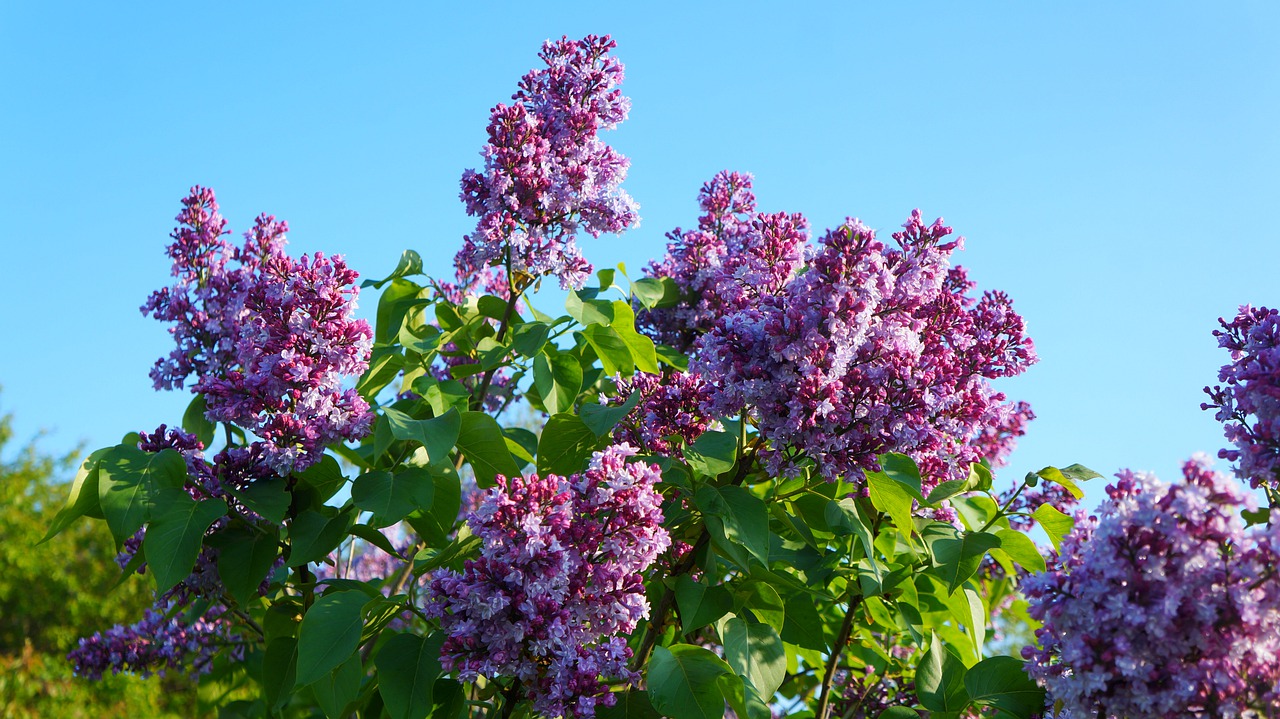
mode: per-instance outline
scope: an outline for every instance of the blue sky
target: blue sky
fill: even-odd
[[[169,280],[164,247],[182,196],[192,183],[213,186],[236,232],[265,210],[289,221],[294,252],[340,252],[365,276],[383,276],[404,248],[415,248],[441,273],[471,224],[457,198],[460,171],[477,164],[489,107],[508,98],[545,38],[612,33],[627,71],[632,118],[607,138],[634,163],[625,188],[641,203],[643,226],[623,237],[585,241],[584,251],[598,265],[639,267],[664,249],[664,231],[695,223],[697,188],[723,167],[754,173],[761,210],[804,212],[818,232],[849,215],[889,231],[915,208],[946,218],[968,241],[959,259],[983,288],[1006,289],[1027,319],[1042,361],[1002,389],[1032,403],[1040,417],[1014,457],[1013,472],[1078,461],[1109,474],[1123,465],[1173,475],[1183,457],[1222,446],[1220,427],[1197,407],[1225,357],[1211,335],[1217,319],[1243,303],[1280,304],[1280,251],[1273,224],[1280,208],[1280,45],[1273,40],[1280,7],[1269,3],[852,3],[783,11],[780,3],[473,4],[225,3],[215,6],[0,3],[0,243],[8,288],[0,315],[0,410],[14,413],[20,438],[46,429],[45,448],[110,444],[125,432],[179,421],[188,396],[152,392],[147,369],[171,345],[163,327],[137,312],[148,293]],[[362,313],[377,303],[367,290]]]

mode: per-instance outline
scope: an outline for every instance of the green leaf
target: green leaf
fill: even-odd
[[[377,344],[388,344],[397,337],[405,316],[413,307],[427,303],[417,299],[423,288],[415,283],[401,278],[394,278],[380,296],[376,314],[376,326],[374,339]]]
[[[665,290],[661,281],[654,278],[642,278],[632,283],[632,292],[636,298],[640,301],[641,305],[647,309],[653,308],[662,300]]]
[[[603,325],[589,325],[579,332],[595,351],[607,376],[615,376],[630,377],[635,372],[635,364],[632,353],[628,345],[618,333],[611,327]]]
[[[786,674],[786,656],[782,641],[773,627],[765,624],[749,624],[738,618],[733,618],[725,625],[726,633],[723,638],[726,660],[738,675],[745,676],[759,693],[771,697],[781,684]]]
[[[242,524],[237,524],[222,530],[212,538],[219,550],[217,567],[219,576],[227,590],[239,605],[246,605],[255,597],[262,582],[270,571],[279,553],[278,534],[274,527],[265,533],[254,530]]]
[[[434,464],[447,461],[449,453],[457,441],[461,426],[461,416],[454,408],[442,416],[426,420],[416,420],[404,412],[389,407],[382,410],[390,423],[392,435],[399,440],[416,442],[425,448],[430,462]]]
[[[651,338],[637,332],[635,328],[635,314],[629,303],[621,301],[614,301],[614,319],[611,326],[626,345],[630,352],[635,367],[640,371],[651,374],[655,374],[659,372],[655,345]]]
[[[90,454],[81,465],[72,482],[66,503],[54,518],[43,538],[37,544],[43,544],[66,529],[77,519],[84,516],[103,519],[99,495],[99,461],[114,448],[102,448]]]
[[[149,567],[157,586],[157,592],[162,594],[190,575],[202,545],[205,532],[214,521],[226,515],[228,507],[222,499],[209,499],[196,502],[180,489],[172,489],[162,494],[146,532],[143,543]]]
[[[1039,523],[1051,540],[1056,550],[1061,550],[1061,539],[1068,534],[1074,526],[1074,520],[1069,516],[1061,512],[1051,505],[1046,503],[1037,508],[1031,515]]]
[[[274,477],[255,480],[243,489],[231,491],[232,495],[241,501],[246,507],[272,523],[278,524],[283,521],[293,498],[287,488],[287,479]],[[300,482],[301,486],[314,490],[316,503],[319,504],[325,501],[318,496],[328,492],[324,499],[332,496],[345,481],[336,461],[326,455],[321,462],[311,467],[304,473],[308,478]],[[336,472],[336,481],[332,472]]]
[[[620,405],[608,405],[593,403],[583,403],[580,412],[583,423],[598,437],[604,437],[633,409],[637,406],[641,398],[639,390],[634,390],[625,402]]]
[[[933,545],[935,558],[939,564],[939,577],[948,584],[948,592],[953,593],[977,571],[983,556],[988,550],[1000,546],[1000,539],[995,535],[983,532],[966,532],[957,538],[938,539]]]
[[[278,708],[288,700],[296,683],[297,649],[297,640],[290,636],[277,636],[268,641],[263,659],[262,681],[264,695],[270,708]]]
[[[876,719],[920,719],[919,712],[911,708],[899,705],[890,707],[878,715]]]
[[[736,715],[742,719],[772,719],[773,715],[769,707],[762,699],[759,693],[747,678],[739,675],[723,675],[717,678],[717,683],[724,696],[725,700]]]
[[[534,385],[548,413],[553,414],[571,411],[579,393],[582,389],[583,371],[578,358],[573,355],[559,352],[550,347],[534,358]]]
[[[598,300],[585,297],[583,291],[569,292],[566,301],[566,310],[570,316],[584,326],[596,325],[607,326],[611,324],[614,318],[613,311],[613,304],[605,300]]]
[[[786,598],[784,603],[785,607],[784,622],[781,637],[784,641],[804,648],[825,653],[829,648],[824,635],[824,623],[812,597],[803,593],[797,593]]]
[[[355,591],[334,591],[319,597],[306,613],[299,628],[298,645],[297,684],[308,685],[323,677],[353,655],[357,648],[363,627],[362,609],[369,599],[364,593]]]
[[[987,612],[980,596],[973,589],[966,587],[962,591],[969,611],[968,616],[963,622],[971,638],[976,658],[980,660],[982,656],[985,643],[986,632]]]
[[[515,351],[524,356],[531,359],[540,355],[549,338],[550,332],[550,326],[545,323],[536,321],[523,324],[515,328],[512,333],[512,346]]]
[[[767,509],[762,501],[743,488],[735,486],[719,487],[703,486],[695,493],[695,502],[703,513],[714,544],[731,557],[743,568],[747,568],[747,559],[743,549],[767,568],[768,564],[769,534]]]
[[[1027,719],[1044,711],[1045,693],[1024,671],[1025,662],[1009,656],[997,656],[982,661],[969,669],[964,679],[965,688],[972,701],[998,709],[1020,719]]]
[[[423,468],[404,468],[396,474],[386,471],[367,472],[357,477],[353,484],[351,495],[356,506],[362,510],[372,512],[377,526],[388,526],[399,521],[415,510],[430,508],[434,494],[434,485],[431,473]]]
[[[457,446],[470,464],[475,474],[477,485],[481,488],[487,488],[496,484],[496,476],[514,477],[520,475],[520,470],[512,456],[501,428],[494,418],[482,412],[464,412],[461,417],[461,428],[457,438]]]
[[[933,712],[957,713],[964,710],[969,705],[969,698],[965,686],[965,665],[948,648],[944,647],[936,634],[932,638],[930,647],[922,658],[916,674],[916,685],[918,698],[923,706]]]
[[[216,429],[216,424],[206,418],[206,401],[203,394],[197,394],[188,406],[184,414],[182,422],[183,429],[194,435],[207,447],[211,446]]]
[[[779,631],[783,629],[785,622],[785,606],[781,597],[775,588],[763,581],[753,581],[747,583],[740,594],[744,607],[750,610],[760,622],[767,624]]]
[[[332,507],[325,506],[318,509],[308,509],[301,512],[293,521],[290,531],[290,552],[287,564],[293,568],[307,563],[320,561],[339,545],[348,534],[350,526],[354,523],[354,512],[349,509],[341,511]]]
[[[417,252],[411,249],[407,249],[403,253],[396,267],[391,274],[381,280],[365,280],[360,287],[364,288],[371,287],[378,290],[385,284],[391,281],[404,276],[422,274],[423,268],[421,257]]]
[[[1102,477],[1102,475],[1093,470],[1076,463],[1060,469],[1061,473],[1075,481],[1080,482]]]
[[[161,491],[166,488],[181,489],[184,485],[187,475],[185,459],[176,450],[168,449],[155,453],[145,452],[135,447],[122,445],[113,448],[103,455],[98,466],[99,501],[108,526],[118,545],[133,535],[149,518]]]
[[[310,685],[311,690],[327,719],[341,719],[348,715],[347,708],[359,695],[364,673],[359,655],[354,655],[323,677]]]
[[[1020,532],[1010,529],[996,531],[996,535],[1000,540],[1000,550],[1008,554],[1011,559],[1029,571],[1034,573],[1046,571],[1046,561],[1032,540]]]
[[[629,690],[615,694],[616,702],[612,707],[597,707],[596,714],[596,719],[661,719],[661,715],[653,707],[646,692],[639,690]]]
[[[433,687],[441,672],[439,657],[443,636],[438,634],[428,639],[416,635],[403,633],[392,636],[379,651],[375,661],[378,673],[379,690],[391,719],[418,719],[428,716],[433,705]]]
[[[358,393],[366,400],[370,400],[393,381],[405,367],[405,357],[398,348],[382,345],[373,348],[370,358],[368,368],[358,381],[356,387]]]
[[[1059,469],[1055,467],[1050,466],[1037,471],[1036,475],[1046,480],[1060,485],[1067,489],[1075,499],[1082,499],[1084,495],[1083,491]]]
[[[738,438],[733,433],[718,431],[706,431],[684,450],[685,458],[690,467],[703,476],[714,478],[732,469],[737,460]]]
[[[871,502],[877,510],[889,514],[894,524],[904,536],[909,537],[914,530],[912,518],[912,498],[905,486],[882,472],[867,472],[867,477]]]
[[[552,415],[545,426],[538,446],[537,467],[539,474],[552,473],[567,476],[584,470],[591,455],[601,444],[600,440],[578,415],[563,413]]]
[[[924,503],[921,491],[921,480],[919,470],[915,462],[908,456],[897,453],[889,453],[882,455],[878,458],[881,464],[883,474],[904,486],[908,491],[911,497],[917,501]]]
[[[734,600],[729,592],[721,585],[708,586],[693,579],[686,574],[678,576],[675,591],[675,595],[681,621],[682,630],[685,634],[716,621],[732,610]]]
[[[656,647],[650,660],[647,673],[648,695],[652,704],[662,715],[676,719],[721,719],[724,714],[724,696],[716,681],[722,676],[733,676],[733,671],[727,663],[705,648],[684,644],[677,644],[670,647]]]
[[[299,480],[293,491],[295,495],[304,495],[302,504],[319,507],[340,491],[347,481],[337,460],[325,454],[318,463],[301,472],[295,472],[293,476]],[[255,511],[277,523],[281,522],[290,502],[290,496],[284,481],[272,479],[268,482],[256,481],[239,495],[246,503],[254,502],[256,506],[250,506]]]

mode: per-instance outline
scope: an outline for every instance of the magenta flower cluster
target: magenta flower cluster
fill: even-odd
[[[651,276],[672,278],[681,292],[683,301],[672,307],[642,311],[637,318],[638,327],[660,342],[684,352],[693,352],[696,339],[710,330],[721,317],[749,306],[765,295],[778,294],[803,264],[807,245],[808,222],[801,214],[757,213],[751,175],[723,170],[701,188],[698,200],[702,211],[696,231],[677,229],[667,235],[669,241],[664,259],[650,263],[648,271]]]
[[[1280,706],[1280,578],[1274,574],[1280,548],[1280,529],[1274,524],[1246,532],[1239,515],[1252,501],[1232,481],[1212,471],[1203,459],[1185,464],[1183,482],[1169,486],[1146,474],[1121,471],[1096,519],[1078,515],[1076,528],[1062,541],[1061,555],[1046,573],[1030,576],[1022,585],[1030,601],[1030,615],[1044,624],[1037,632],[1039,646],[1023,649],[1029,673],[1047,688],[1052,702],[1061,702],[1063,717],[1214,717],[1277,716]]]
[[[700,338],[691,367],[714,385],[704,411],[721,418],[747,412],[773,447],[765,454],[772,471],[787,471],[796,457],[783,453],[784,447],[814,460],[825,477],[858,478],[867,470],[878,470],[877,454],[901,451],[916,460],[929,488],[938,482],[963,476],[970,464],[989,452],[973,442],[988,430],[1011,425],[1020,410],[992,387],[989,380],[1021,373],[1037,359],[1022,320],[1005,294],[989,290],[978,299],[968,295],[974,286],[961,267],[949,267],[949,258],[963,240],[944,241],[953,231],[939,220],[927,225],[916,210],[901,231],[892,234],[897,247],[886,247],[871,229],[854,219],[823,236],[820,249],[806,267],[775,294],[764,294],[748,306],[721,318],[710,332]],[[1011,441],[1013,433],[1005,432],[1001,443]]]
[[[169,251],[177,284],[153,293],[141,310],[157,319],[174,323],[171,329],[178,346],[167,358],[160,359],[151,373],[157,388],[179,388],[195,374],[194,391],[204,393],[210,421],[237,423],[262,439],[257,445],[262,460],[278,474],[304,469],[318,460],[325,446],[335,441],[356,439],[368,433],[372,418],[367,404],[353,389],[342,389],[344,379],[360,375],[366,369],[373,336],[366,322],[353,317],[358,290],[354,284],[357,276],[340,258],[319,254],[295,259],[284,254],[286,224],[260,215],[242,247],[235,247],[221,237],[227,233],[212,190],[195,187],[186,199]]]
[[[483,541],[479,558],[467,562],[462,572],[442,571],[431,580],[426,614],[439,619],[447,636],[441,654],[442,665],[462,681],[503,676],[515,678],[536,711],[546,716],[591,717],[597,705],[611,705],[614,699],[601,677],[635,682],[639,677],[626,666],[631,653],[624,638],[649,611],[641,574],[671,542],[662,526],[661,496],[653,489],[661,474],[656,466],[626,460],[637,452],[629,445],[616,445],[594,454],[586,473],[565,478],[556,475],[501,478],[469,518],[470,528]]]
[[[1232,362],[1222,367],[1219,373],[1220,385],[1204,389],[1212,400],[1201,407],[1217,409],[1216,418],[1223,423],[1226,437],[1235,447],[1219,451],[1219,457],[1238,463],[1238,474],[1249,479],[1253,486],[1280,490],[1280,311],[1263,307],[1255,308],[1244,304],[1233,321],[1220,320],[1223,329],[1214,331],[1220,346],[1230,352]]]
[[[617,233],[638,224],[637,204],[620,188],[630,161],[597,138],[598,131],[612,129],[625,119],[631,104],[618,88],[624,77],[622,64],[608,52],[617,45],[610,38],[591,35],[580,41],[563,40],[545,43],[540,54],[547,67],[530,71],[522,79],[510,105],[499,104],[492,110],[482,171],[468,170],[461,180],[461,195],[468,213],[479,218],[460,253],[460,264],[479,266],[508,263],[513,272],[532,277],[555,275],[564,289],[580,288],[593,270],[574,242],[579,230],[596,237],[603,233]]]
[[[700,410],[701,404],[707,400],[708,386],[697,373],[681,372],[668,372],[661,375],[637,373],[628,379],[617,378],[618,395],[615,402],[623,403],[637,390],[640,394],[639,404],[614,428],[614,440],[637,446],[647,451],[667,456],[683,457],[679,444],[670,440],[675,437],[689,444],[710,427],[710,421]]]

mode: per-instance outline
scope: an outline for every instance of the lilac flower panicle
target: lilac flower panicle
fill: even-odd
[[[180,617],[168,617],[165,606],[147,610],[143,619],[133,625],[120,625],[80,640],[78,647],[69,653],[68,658],[72,663],[76,675],[96,680],[102,678],[108,669],[114,674],[125,672],[136,673],[145,678],[157,673],[162,675],[173,670],[186,669],[190,675],[197,676],[210,671],[214,657],[230,638],[227,625],[219,619],[220,611],[214,609],[205,616],[190,622]],[[243,656],[243,649],[232,651],[234,660]]]
[[[624,443],[594,454],[587,472],[566,478],[553,475],[501,478],[469,518],[472,531],[483,541],[479,558],[467,562],[461,574],[442,569],[431,582],[426,614],[439,620],[447,636],[441,652],[442,665],[463,681],[504,676],[516,679],[536,711],[546,716],[591,717],[597,705],[612,705],[614,697],[600,677],[637,681],[639,677],[626,666],[631,654],[624,638],[649,611],[641,575],[671,543],[662,526],[661,497],[653,488],[661,476],[657,466],[625,461],[637,451]]]
[[[650,263],[648,270],[650,276],[671,278],[687,300],[673,307],[641,310],[637,318],[637,326],[659,342],[687,353],[693,351],[696,338],[709,331],[721,317],[754,304],[761,296],[779,293],[802,266],[807,254],[808,222],[802,215],[781,213],[769,214],[757,213],[750,174],[722,171],[705,184],[698,195],[702,212],[697,229],[685,231],[678,228],[667,235],[669,241],[664,259]]]
[[[597,132],[614,128],[626,118],[631,103],[619,90],[624,75],[622,64],[608,52],[617,46],[610,38],[591,35],[579,40],[546,41],[540,54],[547,67],[531,70],[521,81],[510,105],[499,104],[491,112],[483,169],[466,171],[461,182],[461,196],[469,214],[478,218],[476,228],[466,239],[458,261],[481,267],[510,261],[511,270],[530,277],[554,275],[564,289],[579,289],[593,270],[575,244],[579,230],[597,238],[601,233],[617,233],[638,225],[637,204],[620,188],[630,161],[600,140]]]
[[[367,403],[352,389],[342,389],[343,380],[365,372],[373,338],[367,323],[352,317],[357,298],[356,275],[341,258],[320,254],[294,259],[284,253],[286,224],[266,215],[259,216],[240,249],[221,239],[227,232],[212,190],[196,187],[186,199],[170,250],[178,283],[154,293],[141,310],[157,319],[173,323],[171,330],[179,347],[157,363],[151,374],[158,388],[179,388],[194,374],[194,391],[205,393],[209,420],[233,422],[256,433],[262,440],[254,444],[256,455],[278,474],[304,469],[319,459],[325,445],[341,440],[354,440],[368,433],[372,419]]]
[[[620,404],[626,401],[634,390],[640,392],[640,403],[614,428],[614,436],[617,441],[634,445],[646,451],[667,456],[683,457],[680,448],[669,440],[676,436],[686,443],[692,442],[710,426],[711,420],[701,412],[701,404],[707,400],[708,386],[697,373],[681,372],[668,372],[661,375],[638,373],[628,379],[616,378],[618,393],[616,402]]]
[[[1075,528],[1062,541],[1061,552],[1047,572],[1026,578],[1022,585],[1030,602],[1029,614],[1044,625],[1037,631],[1038,646],[1024,648],[1029,673],[1047,688],[1051,702],[1061,702],[1066,717],[1226,717],[1277,716],[1280,706],[1280,578],[1275,575],[1280,532],[1275,524],[1246,531],[1238,515],[1253,503],[1232,481],[1210,469],[1206,460],[1196,459],[1184,464],[1184,481],[1169,486],[1146,474],[1122,470],[1096,518],[1078,513]]]
[[[885,246],[871,229],[853,219],[822,237],[820,251],[781,290],[720,318],[696,343],[690,369],[709,379],[711,399],[702,408],[710,416],[734,416],[746,408],[774,449],[764,454],[771,470],[786,473],[791,467],[779,448],[791,447],[814,459],[825,477],[858,479],[864,471],[880,469],[876,457],[889,451],[909,454],[920,467],[927,491],[939,482],[965,476],[970,464],[989,454],[1000,460],[1029,414],[991,386],[989,380],[1019,374],[1036,361],[1033,345],[1006,295],[997,291],[971,297],[972,284],[962,268],[949,266],[950,254],[962,246],[962,239],[947,240],[952,231],[939,220],[927,225],[916,210],[900,232],[892,234],[897,247]]]
[[[1237,463],[1240,475],[1249,479],[1253,486],[1280,490],[1280,310],[1244,305],[1232,321],[1220,320],[1223,329],[1214,331],[1220,346],[1230,352],[1232,362],[1222,367],[1219,373],[1220,385],[1204,388],[1212,400],[1202,405],[1202,409],[1216,409],[1216,419],[1223,423],[1226,437],[1234,447],[1219,451],[1219,457]]]

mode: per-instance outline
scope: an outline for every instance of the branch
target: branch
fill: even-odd
[[[840,656],[851,635],[854,613],[862,600],[862,596],[858,595],[850,599],[849,606],[843,623],[831,650],[821,686],[821,695],[814,719],[828,719],[831,706],[831,685]]]

